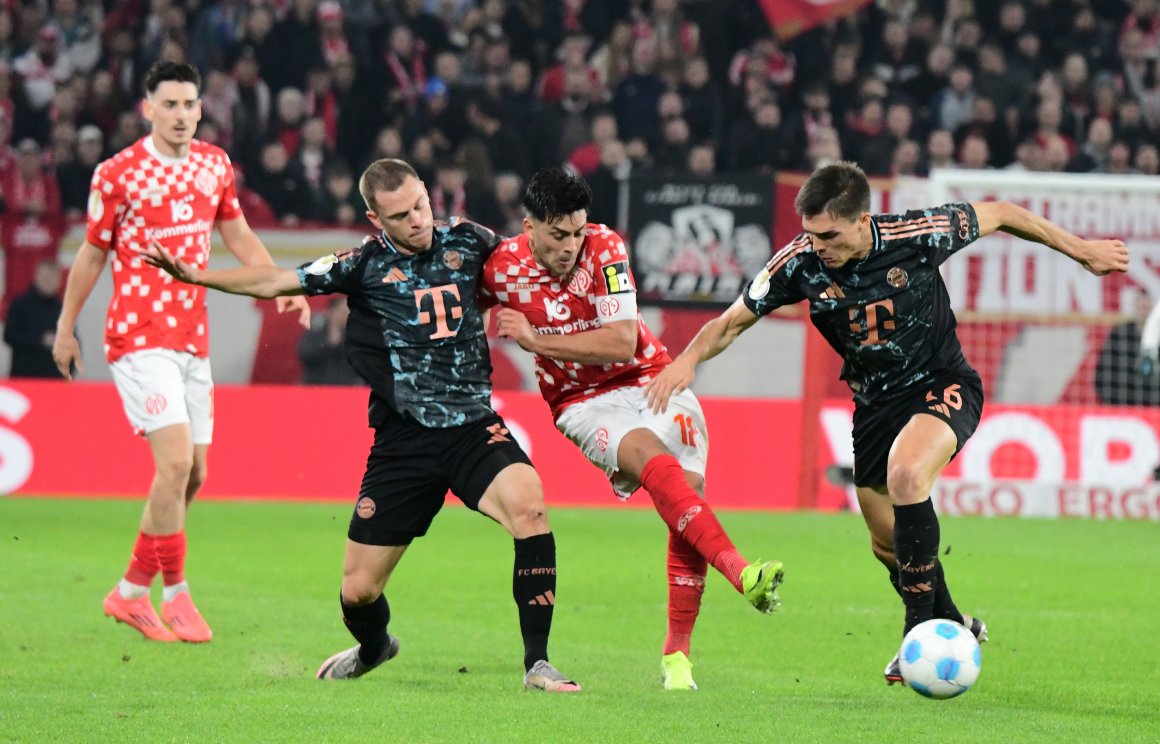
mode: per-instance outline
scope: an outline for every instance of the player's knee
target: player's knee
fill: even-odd
[[[346,604],[354,606],[362,606],[372,603],[382,592],[382,583],[375,580],[375,578],[364,571],[357,570],[344,575],[341,591],[342,600]]]
[[[892,463],[888,466],[887,477],[887,486],[892,500],[896,503],[912,503],[924,496],[923,491],[930,489],[926,482],[928,477],[922,468],[909,463]]]
[[[168,485],[181,489],[183,492],[191,477],[194,465],[194,461],[191,454],[189,457],[180,457],[170,458],[157,464],[157,477]]]

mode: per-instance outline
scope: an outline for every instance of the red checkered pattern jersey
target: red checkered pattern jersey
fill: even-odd
[[[628,268],[628,258],[623,240],[606,225],[589,224],[576,266],[568,277],[554,277],[533,258],[526,234],[504,240],[485,265],[480,291],[484,305],[499,304],[522,312],[539,333],[568,335],[600,328],[602,317],[615,316],[622,302],[628,300],[635,304],[635,283]],[[644,385],[672,361],[668,353],[637,314],[638,333],[635,357],[630,363],[583,364],[536,356],[536,374],[541,391],[555,418],[570,404],[619,388]]]
[[[111,253],[114,291],[107,313],[105,348],[109,363],[131,352],[149,348],[162,348],[188,352],[200,357],[208,356],[208,321],[204,288],[175,281],[166,273],[145,263],[135,251],[154,239],[179,258],[201,269],[207,266],[214,220],[233,220],[241,215],[232,166],[227,153],[215,146],[194,139],[185,158],[177,159],[160,155],[148,135],[100,164],[93,176],[88,206],[86,241]]]

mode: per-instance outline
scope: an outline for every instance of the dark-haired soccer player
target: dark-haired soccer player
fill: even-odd
[[[145,263],[136,252],[155,240],[196,268],[207,266],[215,220],[227,248],[245,265],[273,266],[271,257],[242,214],[236,194],[232,164],[224,150],[193,138],[201,113],[199,72],[187,63],[159,62],[146,72],[143,113],[151,123],[151,133],[99,165],[92,180],[86,236],[70,273],[52,352],[61,375],[70,380],[73,366],[83,371],[79,346],[74,334],[76,320],[111,254],[114,291],[107,313],[105,350],[126,414],[135,432],[144,435],[152,449],[155,473],[127,573],[104,601],[104,613],[131,626],[151,640],[206,642],[213,633],[194,605],[184,575],[186,548],[185,522],[188,507],[206,477],[208,449],[213,431],[213,387],[208,350],[208,321],[204,289],[174,285],[170,276]],[[280,298],[279,312],[298,311],[302,324],[309,326],[309,308],[304,298]],[[160,571],[164,582],[162,613],[159,619],[148,598],[150,586]]]
[[[870,187],[862,170],[852,163],[837,163],[814,171],[795,199],[804,231],[770,260],[727,311],[705,325],[684,351],[648,387],[649,402],[658,412],[694,381],[696,364],[723,352],[739,334],[777,307],[808,299],[812,322],[845,361],[842,373],[854,396],[853,440],[855,485],[875,556],[886,565],[905,606],[904,632],[934,616],[966,624],[981,641],[986,639],[986,627],[979,619],[961,615],[953,602],[938,558],[939,522],[928,495],[937,477],[976,429],[984,399],[980,379],[964,358],[955,330],[957,324],[938,267],[955,252],[998,229],[1060,251],[1097,276],[1128,270],[1128,250],[1120,240],[1085,240],[1020,207],[1004,202],[956,203],[898,214],[870,215]],[[887,683],[901,682],[897,654],[884,670]]]
[[[775,590],[782,578],[782,563],[775,561],[748,563],[736,549],[703,497],[708,438],[701,407],[690,390],[672,398],[672,412],[660,417],[647,408],[643,386],[672,360],[638,315],[635,286],[622,239],[606,226],[586,222],[592,194],[584,180],[565,168],[550,168],[537,173],[529,182],[523,202],[525,208],[524,233],[501,244],[483,270],[483,300],[502,305],[496,317],[500,336],[514,338],[524,350],[535,353],[537,378],[560,431],[610,477],[614,491],[624,499],[643,486],[670,530],[668,556],[669,606],[668,631],[661,660],[665,689],[695,689],[689,658],[691,634],[700,606],[707,564],[715,566],[760,612],[772,612],[779,601]]]
[[[397,654],[398,640],[386,632],[391,611],[382,590],[411,541],[425,534],[450,490],[469,507],[496,520],[514,537],[513,591],[525,648],[525,687],[571,693],[581,688],[550,665],[547,650],[556,592],[556,557],[540,481],[530,461],[491,406],[490,357],[477,292],[482,265],[500,241],[492,232],[471,224],[435,228],[428,193],[412,167],[402,160],[384,159],[370,164],[358,184],[368,208],[366,216],[379,232],[357,248],[322,257],[295,270],[259,266],[209,272],[195,269],[154,245],[147,254],[148,260],[184,282],[257,297],[341,293],[347,295],[350,311],[344,346],[352,366],[371,387],[368,420],[376,435],[348,532],[341,595],[344,622],[359,644],[327,659],[316,674],[324,680],[359,677]]]

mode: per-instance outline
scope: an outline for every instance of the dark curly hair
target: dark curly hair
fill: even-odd
[[[529,216],[546,223],[555,224],[568,215],[580,210],[588,211],[591,205],[592,197],[591,189],[583,178],[567,168],[561,167],[554,167],[538,171],[528,183],[523,199],[523,204]]]
[[[167,81],[184,82],[193,83],[200,93],[201,83],[201,76],[197,69],[190,64],[170,61],[159,61],[150,67],[144,78],[144,86],[146,94],[151,95],[155,92],[160,84]]]

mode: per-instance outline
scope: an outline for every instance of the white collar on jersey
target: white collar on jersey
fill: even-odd
[[[184,157],[176,158],[162,154],[157,148],[153,140],[152,134],[148,134],[144,139],[144,146],[148,153],[159,160],[164,164],[169,165],[174,165],[183,163],[188,160],[188,154]]]

